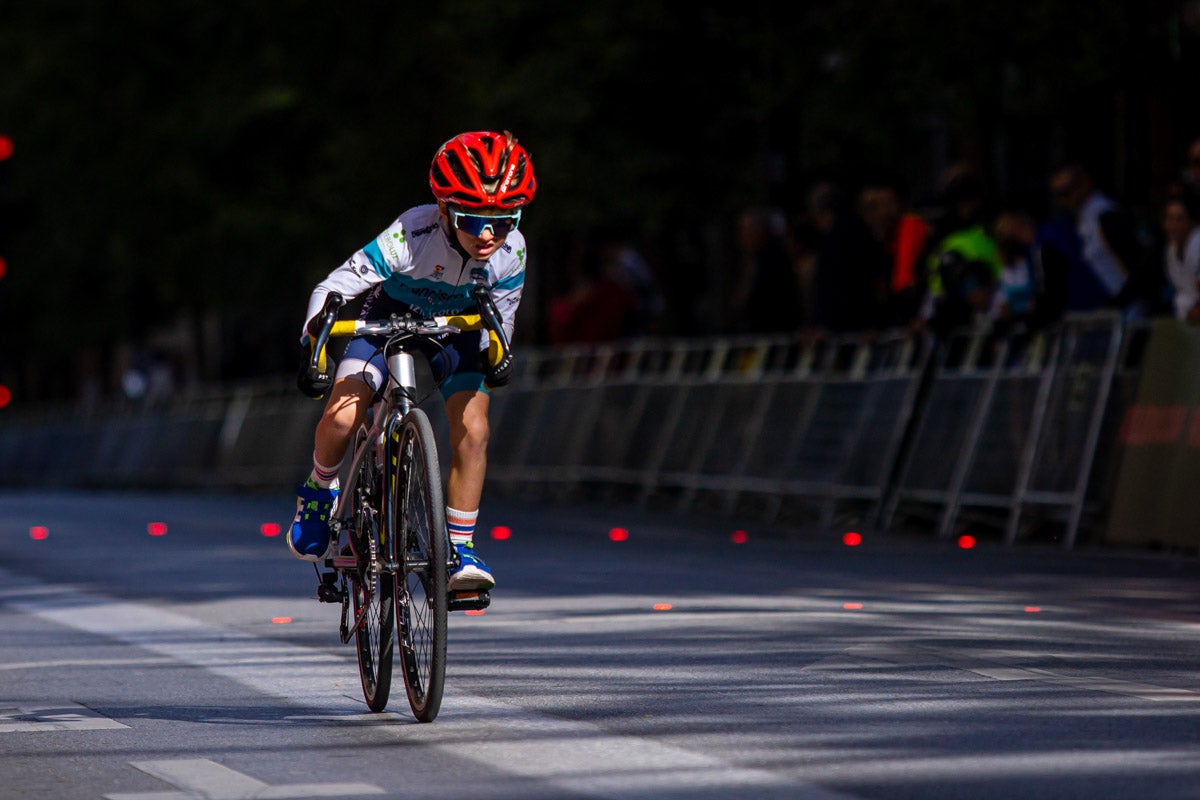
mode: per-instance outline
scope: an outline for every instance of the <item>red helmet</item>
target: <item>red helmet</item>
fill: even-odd
[[[439,201],[467,208],[518,208],[532,201],[537,186],[529,154],[508,131],[501,134],[492,132],[471,132],[460,134],[442,145],[434,156],[430,172],[430,183],[433,194]]]

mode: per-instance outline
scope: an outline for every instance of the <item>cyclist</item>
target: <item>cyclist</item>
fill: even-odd
[[[308,302],[304,341],[318,335],[320,313],[328,293],[335,290],[348,300],[366,293],[359,319],[378,319],[411,312],[423,316],[475,312],[472,290],[478,283],[489,285],[510,343],[515,313],[523,292],[527,244],[518,228],[523,207],[534,198],[536,183],[529,154],[509,132],[465,132],[444,143],[433,156],[429,181],[436,203],[409,208],[371,242],[351,256],[316,286]],[[444,349],[430,355],[430,366],[445,399],[453,455],[446,492],[448,530],[460,559],[448,585],[452,591],[491,589],[495,583],[492,573],[473,549],[473,535],[485,479],[490,389],[507,383],[511,369],[511,354],[498,365],[488,364],[486,332],[474,331],[448,335],[439,340]],[[381,353],[382,337],[352,337],[333,376],[301,377],[301,389],[315,397],[330,395],[316,431],[312,473],[298,489],[298,506],[287,543],[296,557],[321,562],[332,548],[329,520],[331,507],[339,491],[337,472],[354,431],[359,427],[376,391],[385,385],[386,366]]]

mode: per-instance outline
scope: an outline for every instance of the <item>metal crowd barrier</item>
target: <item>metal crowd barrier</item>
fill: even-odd
[[[843,519],[869,526],[903,527],[921,515],[941,537],[982,523],[999,528],[1009,544],[1024,535],[1029,521],[1051,516],[1064,527],[1063,543],[1071,547],[1106,474],[1114,432],[1138,372],[1129,329],[1114,315],[1070,316],[1061,326],[1032,337],[995,338],[963,331],[933,347],[930,339],[894,332],[868,339],[853,336],[803,340],[790,337],[647,339],[587,347],[523,349],[512,385],[494,394],[488,491],[537,499],[590,499],[751,518],[779,524],[828,526]],[[0,486],[288,488],[307,472],[320,404],[299,396],[290,378],[223,391],[184,396],[153,406],[120,403],[87,411],[74,407],[0,412]],[[438,402],[426,403],[437,428],[446,431]]]
[[[915,418],[912,439],[906,449],[881,524],[892,527],[904,504],[923,503],[938,509],[937,534],[949,538],[962,524],[966,509],[992,509],[1002,513],[1005,542],[1014,543],[1031,511],[1060,519],[1064,546],[1074,546],[1085,509],[1106,420],[1119,419],[1109,403],[1127,343],[1125,326],[1117,314],[1074,315],[1058,327],[1028,336],[994,338],[984,333],[960,332],[944,341],[933,364],[927,393]]]
[[[292,485],[305,475],[311,462],[312,434],[322,406],[297,395],[293,379],[177,396],[154,405],[118,400],[96,407],[62,406],[37,410],[0,413],[0,487],[37,486],[59,488],[216,488],[261,489]]]
[[[858,337],[800,341],[788,338],[656,341],[545,353],[514,389],[498,394],[489,472],[506,491],[531,484],[551,487],[567,495],[595,486],[642,505],[667,502],[682,510],[708,509],[725,514],[750,512],[769,521],[797,518],[797,509],[805,506],[818,524],[831,524],[840,503],[858,501],[881,505],[929,350],[926,340],[893,333],[868,342]]]

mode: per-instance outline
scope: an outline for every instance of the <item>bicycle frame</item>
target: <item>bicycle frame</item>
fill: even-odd
[[[415,356],[396,345],[394,351],[387,354],[388,382],[367,410],[367,416],[355,436],[347,484],[340,493],[331,513],[331,527],[340,542],[340,532],[345,523],[352,523],[348,513],[354,508],[362,461],[374,452],[377,463],[383,466],[382,486],[389,486],[396,477],[391,474],[395,462],[390,456],[389,450],[406,414],[415,406],[416,376]],[[362,544],[353,536],[346,537],[352,552],[345,555],[337,553],[328,561],[337,572],[356,569],[365,556],[368,571],[375,576],[382,574],[394,575],[399,566],[387,553],[387,543],[397,541],[401,532],[394,529],[396,520],[404,517],[391,507],[392,493],[385,490],[377,501],[383,527],[378,538],[381,552],[359,553]],[[343,643],[347,643],[366,613],[365,607],[352,624],[344,624],[341,633]],[[365,543],[373,552],[376,548],[376,538],[371,536]]]

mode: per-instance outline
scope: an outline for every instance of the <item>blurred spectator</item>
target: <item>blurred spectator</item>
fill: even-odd
[[[1059,321],[1070,305],[1070,284],[1072,275],[1087,268],[1083,265],[1081,247],[1073,220],[1065,211],[1057,210],[1049,218],[1042,222],[1037,231],[1034,252],[1040,268],[1041,288],[1039,302],[1034,311],[1035,325],[1045,325]]]
[[[922,315],[940,335],[956,328],[990,321],[1003,267],[998,249],[985,225],[985,193],[982,180],[966,167],[951,168],[943,179],[942,188],[944,212],[927,264],[928,288]]]
[[[153,405],[166,401],[174,394],[178,381],[179,369],[178,358],[161,349],[138,344],[123,346],[116,360],[121,364],[120,383],[122,391],[127,398]]]
[[[606,271],[598,248],[590,245],[586,247],[582,263],[575,275],[571,286],[565,294],[551,299],[547,305],[547,332],[549,343],[553,345],[610,341],[621,338],[626,332],[629,318],[634,314],[639,301],[632,290],[618,282]]]
[[[1181,190],[1190,202],[1200,197],[1200,136],[1191,141],[1185,153],[1185,163],[1180,175]]]
[[[571,285],[565,294],[551,299],[548,305],[548,338],[551,344],[594,343],[654,332],[664,310],[664,301],[652,268],[634,246],[613,231],[600,230],[589,235],[583,245],[583,255]]]
[[[627,316],[623,331],[624,335],[639,335],[654,332],[665,310],[665,303],[655,274],[650,264],[634,246],[617,232],[601,232],[599,239],[600,270],[605,280],[609,280],[626,289],[632,294],[635,300],[631,313]]]
[[[868,332],[891,328],[890,287],[893,258],[886,238],[898,214],[898,204],[892,204],[887,197],[875,192],[873,186],[860,190],[853,209],[838,209],[825,219],[829,227],[821,243],[816,268],[815,288],[816,292],[815,321],[818,328],[829,333]]]
[[[908,325],[916,317],[924,284],[924,276],[918,268],[926,252],[930,228],[923,218],[907,209],[896,186],[886,182],[865,185],[859,196],[859,212],[875,240],[880,243],[889,255],[888,285],[877,302],[888,307],[886,313],[892,325]]]
[[[1200,224],[1194,204],[1181,195],[1165,201],[1162,213],[1162,227],[1165,238],[1164,247],[1164,268],[1172,290],[1172,302],[1175,318],[1200,325],[1200,287],[1197,282],[1200,278]]]
[[[808,222],[818,235],[823,237],[829,234],[833,229],[839,213],[841,204],[840,191],[836,183],[826,180],[815,183],[809,190],[806,197],[806,213]]]
[[[1130,318],[1144,317],[1151,309],[1156,285],[1153,271],[1147,269],[1132,217],[1111,198],[1095,187],[1091,175],[1081,165],[1071,164],[1056,169],[1050,176],[1050,188],[1056,205],[1071,218],[1078,241],[1077,257],[1069,260],[1070,273],[1067,280],[1067,311],[1085,311],[1114,306]]]
[[[789,219],[785,237],[785,242],[795,278],[799,295],[798,321],[801,330],[806,331],[810,329],[816,314],[815,310],[816,272],[822,237],[806,214],[800,212]]]
[[[832,181],[823,180],[814,184],[806,193],[804,208],[794,216],[788,229],[788,242],[801,295],[801,324],[807,333],[817,327],[819,279],[818,273],[822,252],[835,224],[841,203],[839,187]]]
[[[999,290],[995,299],[993,318],[1006,330],[1018,330],[1028,326],[1037,305],[1040,281],[1037,273],[1034,249],[1037,239],[1036,222],[1028,212],[1021,210],[1005,210],[998,215],[994,227],[994,238],[1002,267],[999,279]]]
[[[729,305],[731,330],[736,333],[756,333],[789,332],[799,330],[803,321],[800,287],[784,235],[785,221],[782,214],[768,208],[752,207],[739,214],[735,235],[737,248],[734,277]]]

